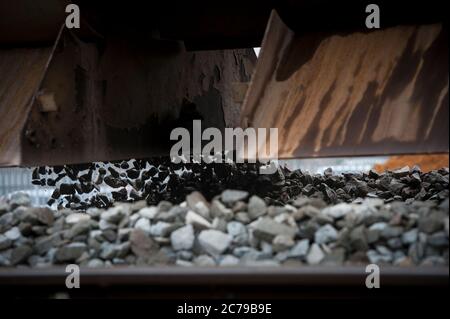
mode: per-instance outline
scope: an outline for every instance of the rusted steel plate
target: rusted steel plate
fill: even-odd
[[[0,110],[21,120],[11,131],[9,122],[0,127],[6,132],[11,150],[0,153],[0,164],[29,166],[40,165],[55,165],[96,161],[105,161],[168,154],[171,146],[169,137],[171,128],[183,126],[192,128],[192,119],[203,119],[203,125],[216,127],[237,126],[239,122],[240,104],[233,100],[232,82],[249,82],[256,58],[252,49],[187,52],[180,42],[158,40],[142,43],[139,38],[128,36],[109,37],[100,55],[96,44],[82,42],[71,33],[64,31],[60,41],[56,41],[55,50],[48,67],[25,93],[10,90],[9,85],[19,88],[23,85],[21,76],[28,77],[26,63],[18,78],[14,78],[15,65],[28,59],[32,62],[32,55],[16,56],[12,53],[11,59],[1,64],[9,80],[3,83],[2,91],[7,92],[8,102],[0,97]],[[22,105],[38,92],[44,96],[51,97],[51,108],[42,104],[43,99],[36,99],[27,109]],[[32,73],[27,80],[33,79]],[[18,103],[21,107],[13,108]]]
[[[243,105],[241,125],[262,128],[275,127],[279,129],[279,158],[302,157],[391,154],[410,153],[448,152],[449,142],[448,95],[448,60],[447,29],[440,24],[413,26],[400,26],[363,33],[357,32],[334,34],[329,32],[296,34],[286,26],[273,10],[266,32],[257,66]]]
[[[31,104],[31,100],[38,89],[44,75],[47,62],[49,61],[51,53],[51,47],[49,48],[23,49],[0,49],[0,73],[1,77],[0,84],[0,166],[16,163],[20,162],[21,154],[20,139],[23,127],[27,119]]]

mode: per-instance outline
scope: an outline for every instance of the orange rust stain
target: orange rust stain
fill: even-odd
[[[427,154],[425,155],[406,155],[394,156],[390,157],[386,163],[382,164],[375,164],[374,169],[378,172],[383,172],[386,170],[392,170],[400,168],[408,165],[410,167],[417,165],[420,167],[423,172],[428,172],[432,170],[437,169],[444,167],[449,167],[449,154]]]

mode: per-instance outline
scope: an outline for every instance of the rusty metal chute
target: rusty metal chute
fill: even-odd
[[[441,23],[422,25],[403,25],[368,32],[350,31],[344,33],[328,32],[296,33],[287,26],[277,13],[273,10],[267,29],[258,63],[242,109],[242,125],[263,128],[275,127],[279,129],[279,158],[306,157],[439,152],[448,152],[448,63],[447,28]]]
[[[240,104],[234,100],[233,82],[249,82],[256,58],[252,49],[187,51],[183,41],[156,36],[148,37],[119,29],[108,30],[103,38],[86,38],[81,34],[64,28],[52,43],[46,43],[46,38],[35,39],[22,35],[26,49],[15,49],[15,44],[5,40],[4,46],[0,51],[0,63],[4,79],[1,84],[0,109],[2,116],[0,131],[2,142],[0,146],[0,165],[51,165],[104,160],[116,160],[133,157],[144,157],[167,154],[170,148],[168,141],[171,128],[179,126],[187,126],[192,119],[202,119],[205,125],[221,128],[239,125]],[[30,69],[29,63],[38,58],[42,58]],[[21,79],[26,79],[28,85],[24,88]]]

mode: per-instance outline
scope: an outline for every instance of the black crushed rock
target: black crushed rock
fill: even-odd
[[[97,163],[51,167],[36,167],[32,174],[34,184],[54,186],[59,190],[54,192],[49,204],[53,204],[53,198],[59,208],[86,209],[90,207],[104,208],[112,206],[115,201],[130,202],[138,200],[146,200],[149,205],[154,205],[164,200],[179,204],[192,191],[199,191],[209,200],[226,189],[244,190],[263,199],[269,204],[284,204],[301,195],[322,199],[329,204],[344,202],[351,202],[358,198],[382,198],[386,203],[395,201],[432,200],[440,202],[448,197],[449,191],[448,185],[449,173],[448,168],[422,173],[418,167],[405,167],[397,170],[384,172],[380,174],[372,170],[366,173],[347,173],[335,175],[330,167],[322,174],[313,174],[300,170],[291,171],[285,167],[279,167],[276,173],[269,175],[259,174],[260,164],[237,164],[197,163],[175,164],[165,157],[157,158],[123,161],[107,163]],[[103,186],[109,186],[109,190],[102,192]]]

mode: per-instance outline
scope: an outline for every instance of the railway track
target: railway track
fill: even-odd
[[[448,267],[434,267],[406,268],[392,267],[380,268],[380,289],[368,289],[365,285],[366,274],[364,267],[328,267],[268,268],[262,267],[204,268],[200,267],[190,268],[168,267],[124,268],[97,269],[80,268],[80,289],[67,289],[65,285],[66,273],[65,268],[31,269],[0,269],[0,297],[50,297],[62,293],[71,298],[106,298],[110,297],[143,298],[206,298],[210,299],[237,298],[272,298],[279,299],[288,298],[325,299],[384,298],[393,299],[442,297],[448,286]]]

